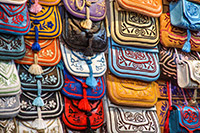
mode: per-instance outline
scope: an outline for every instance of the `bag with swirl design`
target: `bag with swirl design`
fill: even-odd
[[[65,43],[69,48],[74,50],[83,52],[85,56],[93,56],[94,53],[98,53],[103,52],[107,49],[107,33],[105,28],[105,24],[103,20],[95,22],[92,23],[92,25],[91,29],[86,29],[82,28],[80,24],[82,20],[73,16],[68,13],[63,9],[62,14],[63,12],[63,28],[62,37],[63,43]]]
[[[160,17],[160,40],[161,44],[165,46],[165,47],[169,47],[182,48],[186,42],[187,40],[187,33],[186,29],[183,29],[172,25],[170,21],[171,20],[170,17],[171,15],[168,13],[163,13]],[[191,31],[191,39],[190,37],[189,41],[191,45],[191,50],[196,51],[200,51],[200,44],[199,33],[196,31]]]
[[[127,45],[145,47],[154,47],[158,44],[159,40],[159,27],[158,19],[156,18],[146,16],[138,13],[125,11],[122,10],[118,11],[117,8],[117,3],[112,1],[111,3],[110,1],[110,7],[111,27],[111,35],[114,41],[119,44],[123,45]]]
[[[116,105],[111,103],[109,99],[104,98],[105,108],[106,115],[107,119],[107,131],[110,133],[117,133],[128,132],[132,133],[133,132],[143,132],[160,133],[160,129],[155,106],[150,108],[136,108],[121,106]]]
[[[170,6],[169,4],[170,10],[170,20],[172,25],[175,26],[182,28],[187,29],[187,40],[184,44],[182,48],[183,51],[186,52],[190,52],[191,48],[190,39],[191,39],[191,35],[190,30],[192,30],[196,31],[200,30],[200,25],[199,20],[200,22],[200,16],[199,11],[200,5],[196,3],[191,2],[187,0],[180,0],[176,2],[170,2]]]
[[[102,126],[104,122],[104,113],[103,104],[102,100],[94,101],[90,101],[89,103],[91,107],[91,111],[85,111],[78,109],[78,106],[79,100],[75,100],[69,99],[66,97],[64,98],[65,102],[65,109],[63,114],[62,115],[62,119],[65,125],[70,128],[72,129],[79,130],[86,130],[86,132],[90,132],[93,130],[98,128]]]
[[[108,92],[109,97],[112,102],[118,105],[134,106],[139,107],[151,107],[155,105],[157,101],[157,93],[156,88],[159,86],[154,82],[149,82],[151,83],[146,82],[138,81],[131,79],[127,79],[119,78],[113,75],[109,72],[107,76],[107,80]]]
[[[129,78],[141,80],[146,81],[154,81],[158,79],[160,75],[159,61],[158,54],[158,49],[157,47],[153,48],[142,48],[130,46],[124,46],[117,44],[110,38],[109,44],[108,59],[108,64],[110,71],[114,74],[119,77]]]
[[[28,33],[30,29],[30,21],[28,12],[26,3],[18,5],[10,4],[1,3],[0,6],[0,33],[9,34],[20,35],[24,35]]]

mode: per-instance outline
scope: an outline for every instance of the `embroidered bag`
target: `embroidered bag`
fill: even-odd
[[[104,19],[106,14],[106,5],[105,0],[96,0],[92,1],[82,0],[76,0],[72,1],[68,0],[63,0],[64,5],[67,11],[72,15],[78,18],[79,18],[83,19],[80,24],[81,27],[85,29],[91,29],[92,27],[92,21],[100,21]]]
[[[187,0],[180,0],[176,2],[170,2],[170,6],[169,4],[170,10],[170,20],[172,25],[175,26],[182,28],[187,29],[187,40],[183,46],[182,49],[184,52],[190,52],[191,45],[190,42],[191,35],[190,30],[194,30],[196,31],[200,30],[200,23],[199,25],[200,18],[198,8],[199,10],[200,5],[197,4],[189,1]]]
[[[44,106],[40,107],[39,107],[40,109],[41,107],[40,113],[38,109],[38,107],[34,105],[32,104],[34,100],[37,96],[37,93],[33,92],[23,92],[20,97],[20,101],[21,105],[20,104],[20,109],[19,113],[17,117],[23,120],[33,120],[37,118],[38,118],[39,112],[40,114],[43,119],[47,119],[59,117],[58,116],[62,113],[63,109],[63,100],[61,95],[60,92],[45,92],[41,94],[41,97],[44,101]]]
[[[28,33],[30,29],[30,24],[29,15],[27,9],[27,5],[25,4],[17,5],[1,3],[0,6],[0,33],[9,34],[20,35],[24,35]]]
[[[158,86],[155,82],[147,83],[149,82],[135,81],[137,80],[119,78],[113,75],[109,72],[107,76],[107,80],[108,92],[109,97],[112,102],[118,105],[127,106],[147,107],[151,107],[155,105],[157,101],[157,94],[156,89]]]
[[[159,17],[161,15],[162,11],[162,0],[147,0],[149,1],[143,0],[117,0],[118,4],[125,10],[136,12],[152,17]]]
[[[104,27],[104,25],[105,25],[103,20],[101,21],[93,22],[92,25],[91,29],[87,30],[81,27],[80,23],[82,20],[74,17],[68,13],[63,9],[62,14],[63,12],[63,33],[62,31],[63,44],[66,44],[69,48],[74,50],[83,52],[85,56],[91,56],[95,53],[97,53],[104,52],[107,48],[107,33]]]
[[[159,52],[159,60],[160,68],[161,72],[160,79],[168,80],[168,81],[170,80],[173,84],[177,84],[177,68],[176,70],[177,64],[177,59],[174,48],[167,48],[163,46],[159,45],[161,46]],[[199,59],[196,52],[192,51],[188,53],[184,52],[180,49],[177,49],[178,52],[180,57],[181,57],[181,59],[193,60],[197,60]]]
[[[109,45],[108,58],[108,64],[110,71],[118,77],[129,78],[137,79],[145,81],[153,81],[157,80],[160,74],[159,61],[158,55],[158,51],[157,47],[153,48],[142,48],[130,46],[124,46],[116,44],[110,37]]]
[[[78,106],[79,100],[75,100],[69,99],[66,97],[64,98],[65,102],[65,109],[63,114],[62,115],[62,119],[65,125],[70,128],[72,129],[79,130],[86,130],[86,132],[91,132],[91,131],[100,127],[101,127],[104,122],[104,112],[102,100],[94,101],[90,101],[89,103],[91,107],[91,111],[87,112],[88,111],[83,111],[79,109],[78,110]]]
[[[65,68],[64,71],[65,80],[65,84],[61,92],[66,96],[69,98],[74,99],[85,99],[85,98],[89,100],[97,100],[102,99],[106,92],[106,85],[103,76],[95,78],[97,82],[97,86],[93,88],[86,85],[86,78],[75,76],[71,75]]]
[[[51,39],[56,38],[61,34],[62,30],[62,24],[60,14],[58,7],[59,6],[42,6],[42,10],[38,13],[37,14],[33,13],[29,13],[30,16],[31,26],[30,32],[25,36],[24,37],[28,39],[36,39],[37,42],[39,38],[40,39]]]
[[[82,54],[84,53],[74,51],[67,48],[67,46],[61,43],[61,47],[62,55],[65,66],[69,72],[71,74],[77,76],[83,77],[87,77],[86,80],[86,84],[91,87],[95,87],[97,84],[97,82],[95,78],[93,77],[99,77],[103,75],[106,71],[107,68],[105,56],[103,52],[99,54],[95,54],[92,56],[86,56]]]
[[[5,61],[1,60],[3,61],[0,61],[0,97],[3,96],[13,96],[19,94],[21,91],[21,86],[20,81],[16,67],[13,60],[9,60]]]
[[[19,99],[20,97],[18,93],[17,95],[9,96],[1,96],[0,99],[0,104],[1,102],[0,109],[0,116],[1,120],[3,118],[12,118],[16,117],[19,112],[20,108],[20,103]]]
[[[61,0],[39,0],[38,3],[42,5],[51,6],[58,5],[59,4]],[[32,0],[32,2],[34,1],[36,0]]]
[[[24,57],[26,50],[24,41],[24,37],[23,36],[19,36],[6,34],[0,34],[0,59],[2,60],[6,60],[19,59]]]
[[[52,119],[45,120],[43,121],[45,122],[40,124],[44,124],[46,125],[45,129],[38,129],[38,128],[33,126],[34,121],[29,120],[29,121],[18,120],[16,121],[17,125],[17,129],[19,133],[41,133],[39,132],[46,133],[64,133],[64,130],[62,126],[61,122],[59,118],[56,118]]]
[[[125,11],[122,10],[118,11],[117,8],[117,3],[115,2],[110,2],[110,7],[111,27],[111,35],[114,41],[119,44],[124,45],[128,45],[149,47],[153,47],[157,45],[159,41],[159,27],[158,19],[156,18],[146,16],[138,13]]]
[[[136,132],[143,132],[160,133],[160,131],[158,119],[156,113],[156,109],[155,107],[149,108],[134,108],[122,106],[115,105],[110,102],[108,98],[104,98],[106,116],[107,120],[107,131],[110,133],[118,133],[125,132],[129,133]]]
[[[186,42],[189,41],[191,45],[191,50],[198,51],[200,51],[200,44],[199,33],[196,31],[191,31],[191,38],[188,41],[187,39],[187,33],[186,29],[184,29],[174,26],[170,23],[170,16],[172,16],[168,13],[163,13],[160,17],[160,40],[161,44],[165,46],[165,47],[169,47],[182,48]]]
[[[8,132],[12,133],[16,133],[17,131],[17,127],[15,118],[11,119],[13,118],[9,119],[1,119],[0,122],[0,132],[3,133],[10,133]]]

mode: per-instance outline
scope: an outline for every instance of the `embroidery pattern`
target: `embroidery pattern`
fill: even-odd
[[[14,107],[17,101],[15,97],[3,97],[1,98],[0,99],[0,108],[7,108]]]
[[[198,116],[197,112],[191,111],[193,110],[187,109],[189,110],[185,110],[183,114],[183,116],[184,120],[188,122],[188,123],[192,123],[197,121],[198,120]]]
[[[5,127],[3,126],[0,127],[0,132],[3,133],[12,133],[16,132],[16,129],[15,124],[13,120],[14,119],[11,119],[7,120],[0,120],[0,123],[3,125],[5,125]]]
[[[0,36],[0,47],[1,49],[10,50],[20,50],[22,46],[22,41],[19,39],[14,40],[9,43],[8,43],[4,41],[4,37],[2,36]],[[11,36],[10,39],[13,39]],[[6,37],[5,39],[7,39]]]

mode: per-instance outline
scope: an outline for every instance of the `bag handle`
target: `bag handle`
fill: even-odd
[[[188,102],[185,95],[183,88],[181,88],[181,89],[184,99],[186,106],[188,106]],[[186,89],[185,88],[185,90],[186,90]]]

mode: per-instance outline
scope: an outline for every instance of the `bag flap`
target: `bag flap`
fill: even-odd
[[[0,96],[7,96],[14,95],[18,94],[21,90],[21,86],[20,81],[18,75],[18,73],[13,60],[9,61],[1,61],[0,64]]]
[[[91,60],[92,64],[91,64],[93,72],[93,76],[95,77],[99,77],[103,75],[106,71],[107,68],[105,56],[103,52],[99,54],[94,54],[94,56],[90,57],[84,56],[83,53],[74,51],[69,49],[66,45],[62,45],[61,43],[61,49],[63,57],[63,59],[65,66],[67,69],[72,75],[84,77],[88,77],[90,73],[90,70],[86,62],[86,60]]]
[[[170,21],[170,14],[167,13],[163,13],[160,18],[160,40],[161,44],[165,46],[166,47],[171,47],[182,48],[185,43],[187,40],[187,33],[186,29],[183,29],[172,25]],[[190,31],[191,33],[191,37],[190,42],[191,46],[191,50],[198,51],[200,51],[200,44],[199,33],[195,31]]]
[[[156,132],[154,133],[160,132],[160,129],[158,119],[156,114],[156,110],[155,106],[152,108],[135,108],[120,106],[114,105],[108,100],[110,99],[105,99],[105,110],[107,118],[107,126],[108,132],[118,133],[123,132]]]
[[[60,62],[61,58],[60,43],[58,38],[54,38],[56,39],[48,40],[39,40],[39,44],[41,44],[41,48],[42,48],[38,53],[38,64],[42,66],[54,66]],[[17,60],[15,60],[16,63],[23,64],[32,65],[34,62],[34,53],[31,48],[30,45],[35,41],[26,39],[25,42],[26,46],[27,44],[25,56],[21,59]]]
[[[159,61],[158,54],[153,52],[144,52],[139,49],[132,47],[120,47],[109,44],[108,59],[109,60],[108,63],[110,71],[114,74],[119,77],[132,78],[141,80],[146,81],[153,81],[157,80],[160,75]],[[150,49],[146,49],[146,51],[152,50]],[[157,51],[157,49],[153,49],[153,51]]]
[[[2,4],[1,2],[0,7],[5,11],[0,13],[3,13],[1,14],[2,16],[5,12],[9,17],[15,16],[19,14],[23,11],[25,10],[27,5],[25,4],[18,5],[8,4],[4,4],[6,3]],[[19,17],[24,17],[22,16],[21,16]]]
[[[74,16],[79,18],[86,19],[86,12],[87,12],[86,10],[87,2],[91,3],[89,7],[89,15],[91,20],[94,21],[99,21],[103,19],[104,19],[104,18],[106,14],[106,5],[105,0],[98,0],[92,1],[94,0],[89,0],[86,2],[83,0],[76,0],[72,1],[68,0],[63,0],[64,4],[65,7],[68,12]]]
[[[14,119],[3,119],[1,120],[0,121],[0,132],[4,133],[3,132],[5,133],[10,132],[12,133],[13,131],[13,133],[16,132],[17,132],[16,120]]]
[[[51,6],[59,4],[59,2],[62,0],[39,0],[39,2],[38,3],[42,5],[46,5]],[[34,0],[31,1],[34,2]]]
[[[118,11],[116,6],[116,2],[110,2],[111,18],[111,35],[114,41],[119,44],[126,45],[130,45],[144,47],[153,47],[157,45],[159,41],[159,27],[158,19],[156,18],[146,16],[138,13],[125,11]]]
[[[44,106],[40,108],[42,109],[41,110],[42,118],[46,119],[58,117],[62,113],[63,109],[63,100],[61,96],[60,92],[52,92],[46,93],[48,92],[41,94],[41,98],[42,98],[44,102]],[[18,118],[25,120],[29,119],[34,119],[38,118],[38,116],[37,107],[32,105],[33,101],[37,96],[37,93],[31,92],[23,92],[20,97],[20,111],[18,115]]]
[[[64,71],[65,79],[65,83],[64,87],[61,92],[66,96],[69,98],[76,99],[83,99],[83,89],[84,89],[82,84],[86,84],[86,78],[84,78],[76,76],[71,75],[65,68]],[[90,87],[86,88],[87,96],[86,96],[88,100],[96,100],[103,99],[101,98],[105,95],[106,89],[105,82],[103,76],[95,78],[97,82],[97,86],[93,88]]]
[[[53,118],[55,119],[50,119],[42,121],[45,123],[42,123],[48,127],[44,129],[44,133],[52,132],[53,133],[53,132],[58,133],[63,133],[64,130],[62,126],[61,122],[59,118]],[[17,125],[18,132],[25,133],[37,133],[41,131],[41,130],[38,129],[38,130],[32,126],[34,122],[34,120],[25,120],[27,121],[22,120],[18,120],[16,121]]]
[[[58,7],[59,6],[42,6],[42,11],[36,14],[32,13],[29,13],[30,16],[31,26],[30,32],[23,37],[30,39],[35,39],[35,27],[39,28],[38,29],[39,40],[40,39],[51,39],[56,38],[61,34],[62,30],[62,25],[60,13]]]
[[[200,13],[199,7],[200,9],[200,5],[186,0],[182,0],[183,4],[182,7],[183,5],[183,11],[184,15],[191,25],[195,26],[195,24],[200,24],[199,22],[200,20],[200,15],[199,11]]]
[[[82,130],[86,129],[88,126],[87,119],[89,118],[90,123],[90,127],[93,129],[96,129],[100,127],[104,122],[104,113],[102,100],[90,102],[89,103],[92,109],[90,113],[91,115],[91,116],[87,116],[87,114],[89,115],[89,113],[84,112],[80,110],[79,110],[77,106],[78,106],[79,100],[71,100],[66,97],[64,97],[65,103],[65,109],[63,114],[62,115],[62,119],[64,123],[65,123],[67,127],[72,128],[70,129]]]
[[[114,103],[118,105],[134,106],[141,107],[150,107],[154,106],[157,101],[157,91],[156,93],[157,84],[154,82],[149,83],[140,81],[136,81],[131,79],[124,79],[116,77],[110,73],[107,76],[107,80],[108,92],[110,100]]]
[[[54,67],[42,67],[43,69],[43,73],[40,75],[42,75],[41,84],[42,92],[49,91],[56,91],[62,89],[64,85],[64,79],[63,70],[61,69],[57,66],[52,66]],[[30,67],[30,66],[27,65],[17,64],[17,67],[21,83],[22,90],[27,91],[38,91],[36,76],[29,73],[28,71]]]
[[[180,126],[186,129],[186,130],[192,132],[190,131],[200,130],[200,122],[199,118],[200,118],[199,116],[200,112],[199,108],[195,107],[184,106],[180,105],[173,105],[173,106],[178,112],[177,117],[180,118],[176,121],[178,121]]]
[[[134,12],[138,12],[144,14],[148,16],[155,17],[159,17],[161,15],[162,11],[162,0],[147,0],[149,1],[145,0],[117,0],[117,1],[121,7],[122,7],[126,10],[132,11]]]
[[[103,19],[102,21],[93,22],[92,24],[92,28],[88,30],[81,28],[81,24],[80,24],[82,20],[74,17],[65,11],[63,9],[63,17],[64,15],[63,24],[63,29],[62,36],[64,44],[68,45],[71,49],[77,50],[89,54],[90,50],[89,52],[87,49],[91,44],[91,53],[95,52],[99,53],[100,52],[104,52],[107,48],[107,35],[106,31],[104,27],[104,23]]]

